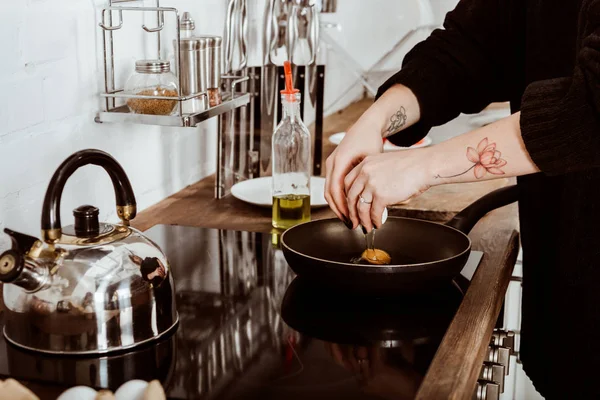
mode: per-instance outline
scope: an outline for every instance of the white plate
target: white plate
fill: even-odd
[[[403,147],[397,146],[387,140],[384,145],[384,151],[397,151],[401,150],[421,148],[430,146],[432,143],[432,139],[427,136],[423,140],[423,142],[419,144],[414,145],[410,147]],[[339,145],[344,137],[346,132],[341,132],[331,135],[329,138],[329,140],[332,144]]]
[[[231,192],[234,197],[242,201],[262,207],[272,207],[272,177],[263,177],[239,182],[232,187]],[[318,208],[325,207],[328,205],[324,197],[325,178],[319,177],[311,177],[311,208]]]

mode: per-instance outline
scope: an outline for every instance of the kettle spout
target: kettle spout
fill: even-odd
[[[49,281],[49,271],[47,267],[39,264],[32,258],[28,256],[29,251],[40,243],[38,239],[24,234],[5,229],[5,232],[11,237],[12,243],[12,248],[0,254],[0,282],[13,284],[19,286],[28,292],[35,292],[45,287]]]
[[[38,240],[37,238],[5,228],[4,231],[11,239],[12,245],[12,249],[24,255],[31,249]]]

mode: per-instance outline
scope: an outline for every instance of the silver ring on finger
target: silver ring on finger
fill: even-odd
[[[359,199],[360,203],[366,204],[368,205],[372,204],[372,201],[368,201],[363,198],[362,195],[359,195]]]

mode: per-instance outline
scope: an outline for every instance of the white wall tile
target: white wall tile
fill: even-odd
[[[7,4],[2,4],[3,10],[0,14],[0,45],[3,55],[0,65],[0,76],[5,76],[18,71],[20,65],[22,52],[19,40],[19,34],[23,27],[23,17],[26,9],[25,5],[20,2],[10,2]]]
[[[11,82],[0,84],[0,136],[15,131],[27,128],[33,126],[42,122],[44,118],[44,110],[42,96],[43,79],[39,77],[33,77],[29,78],[17,78]]]
[[[27,9],[21,34],[20,41],[23,53],[22,60],[25,64],[39,64],[72,56],[75,52],[77,33],[77,27],[75,15],[79,16],[84,15],[85,11],[92,12],[90,2],[69,1],[47,2],[32,3]]]
[[[83,111],[82,108],[86,101],[89,105],[90,93],[82,90],[68,90],[75,85],[78,87],[89,87],[89,85],[83,85],[82,78],[79,74],[77,66],[77,61],[74,57],[70,57],[62,64],[64,68],[51,75],[44,77],[42,83],[44,111],[49,118],[58,119],[62,119],[71,116],[78,115]]]

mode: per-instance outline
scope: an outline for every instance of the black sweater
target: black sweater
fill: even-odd
[[[526,148],[541,173],[519,178],[520,195],[519,206],[524,263],[521,353],[524,368],[538,390],[548,399],[583,399],[600,398],[597,370],[600,362],[600,0],[463,0],[447,16],[443,27],[417,46],[405,57],[402,70],[381,87],[378,96],[395,83],[403,83],[415,93],[421,108],[421,122],[390,138],[396,145],[410,145],[424,137],[431,127],[445,123],[461,113],[479,112],[491,102],[509,101],[514,112],[521,110],[521,129]]]

